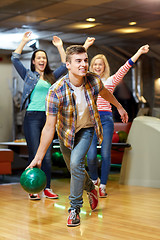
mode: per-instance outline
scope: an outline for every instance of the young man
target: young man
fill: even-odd
[[[66,65],[68,69],[68,74],[51,86],[46,99],[46,110],[47,120],[42,132],[40,144],[35,157],[28,167],[33,167],[37,166],[40,167],[44,156],[47,149],[51,143],[56,129],[59,138],[60,146],[66,164],[71,174],[70,189],[70,194],[69,198],[71,207],[69,209],[69,216],[67,222],[67,226],[76,226],[80,224],[80,215],[79,217],[80,209],[83,204],[83,190],[87,191],[91,208],[93,210],[95,210],[98,204],[98,195],[94,185],[85,170],[84,158],[89,148],[95,128],[100,145],[102,142],[103,137],[102,132],[102,127],[98,111],[96,105],[97,96],[99,94],[106,100],[116,106],[121,116],[123,122],[128,122],[128,116],[126,112],[111,93],[105,88],[99,76],[91,73],[87,73],[88,69],[88,56],[84,47],[80,45],[73,45],[66,49]]]

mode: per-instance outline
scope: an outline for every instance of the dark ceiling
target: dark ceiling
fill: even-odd
[[[26,30],[31,30],[37,39],[46,40],[51,40],[53,35],[59,35],[65,43],[83,43],[87,36],[93,36],[96,38],[95,45],[100,46],[112,47],[123,50],[132,48],[136,48],[144,44],[148,43],[151,49],[150,53],[158,59],[160,60],[160,0],[82,0],[78,1],[74,0],[6,0],[4,1],[0,0],[0,53],[13,50],[22,37],[22,35]],[[85,20],[90,17],[95,18],[95,22],[90,23]],[[136,25],[129,25],[130,22],[136,22]],[[94,26],[88,26],[85,24],[94,24]]]

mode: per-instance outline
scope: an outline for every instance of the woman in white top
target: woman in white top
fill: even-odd
[[[111,158],[111,149],[112,139],[114,128],[112,113],[112,108],[109,102],[105,101],[99,94],[97,101],[97,104],[102,124],[103,128],[103,141],[101,147],[101,156],[102,160],[101,171],[101,179],[98,178],[98,174],[97,151],[97,138],[95,133],[89,150],[87,154],[87,160],[89,171],[91,178],[96,185],[100,185],[99,190],[99,197],[107,197],[106,189],[106,185],[110,168]],[[136,53],[136,54],[129,59],[114,75],[110,76],[110,70],[108,62],[106,58],[103,54],[99,54],[94,57],[91,61],[90,67],[90,71],[100,75],[105,87],[112,93],[117,85],[120,83],[129,70],[141,55],[149,51],[149,46],[144,44]]]

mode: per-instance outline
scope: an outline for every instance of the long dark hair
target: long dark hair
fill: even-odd
[[[35,56],[37,52],[41,51],[45,53],[47,61],[47,62],[44,72],[44,80],[52,84],[56,81],[55,76],[54,78],[53,72],[50,67],[49,65],[47,53],[43,50],[39,49],[38,49],[34,51],[31,58],[31,66],[30,64],[31,68],[31,72],[32,70],[34,73],[35,69],[35,65],[33,64],[33,60],[35,60]]]

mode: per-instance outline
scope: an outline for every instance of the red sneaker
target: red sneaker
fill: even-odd
[[[29,199],[32,200],[40,200],[40,198],[39,194],[29,194]]]
[[[107,194],[104,188],[99,188],[99,197],[102,198],[106,198],[107,196]]]
[[[67,221],[67,225],[68,227],[72,227],[80,225],[80,217],[78,213],[77,214],[76,209],[71,210],[69,212],[69,216]]]
[[[58,199],[59,196],[52,191],[52,189],[46,188],[45,190],[44,188],[43,194],[44,192],[44,197],[52,199]]]
[[[93,211],[97,208],[98,204],[98,192],[97,188],[99,187],[95,186],[95,189],[94,189],[90,192],[87,193],[88,195],[89,202],[92,210]]]

